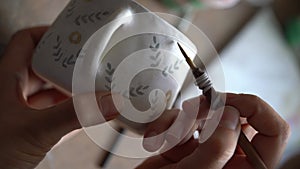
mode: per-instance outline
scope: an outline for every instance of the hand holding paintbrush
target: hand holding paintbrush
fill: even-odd
[[[198,69],[186,54],[179,44],[178,45],[186,58],[187,62],[191,68],[196,79],[196,83],[207,98],[199,97],[187,100],[183,104],[183,112],[189,115],[197,111],[198,115],[197,121],[203,119],[209,107],[218,112],[224,108],[221,120],[213,134],[205,142],[201,142],[201,136],[205,130],[205,126],[199,125],[197,126],[201,131],[199,139],[190,139],[189,135],[182,136],[189,139],[189,141],[179,144],[168,151],[164,153],[150,158],[146,160],[139,166],[135,169],[150,169],[154,168],[161,169],[200,169],[204,168],[217,169],[267,169],[265,168],[274,169],[278,165],[283,153],[289,134],[289,126],[271,106],[256,96],[244,94],[226,94],[226,103],[220,96],[225,96],[215,91],[206,73]],[[159,133],[169,129],[177,115],[175,112],[172,112],[168,118],[161,118],[153,123],[149,124],[148,129],[145,134],[146,138],[150,135],[152,137],[151,133]],[[166,141],[163,134],[162,139],[152,139],[143,146],[150,145],[157,145]],[[240,117],[246,118],[248,123],[240,125]],[[251,144],[241,129],[246,127],[245,133],[251,137]],[[183,123],[178,126],[178,131],[186,125]],[[201,103],[197,110],[192,106],[199,105],[199,101]],[[212,119],[204,119],[209,122]]]
[[[219,93],[215,91],[209,78],[206,72],[202,71],[198,68],[197,68],[193,62],[187,55],[179,43],[178,44],[179,48],[186,60],[186,61],[191,69],[194,76],[196,80],[196,85],[200,88],[198,89],[203,90],[203,94],[204,94],[211,105],[213,110],[216,110],[225,104],[220,98],[220,94]],[[267,168],[263,161],[255,149],[249,141],[243,132],[241,132],[240,135],[238,143],[243,150],[244,152],[247,156],[250,162],[253,166],[256,169],[267,169]]]

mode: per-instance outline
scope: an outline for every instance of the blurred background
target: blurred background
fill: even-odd
[[[296,131],[300,128],[300,73],[299,69],[300,49],[300,4],[298,0],[183,0],[136,0],[152,11],[173,14],[184,18],[190,21],[203,31],[211,41],[219,53],[222,62],[226,80],[226,91],[231,92],[256,94],[271,104],[292,127],[292,134],[282,162],[300,150],[300,133]],[[79,169],[84,168],[88,169],[105,168],[133,168],[144,159],[129,159],[110,155],[108,159],[107,153],[92,142],[82,131],[78,130],[66,137],[54,148],[48,154],[45,160],[36,168],[43,169]],[[23,28],[41,25],[50,25],[70,0],[1,0],[0,5],[0,53],[2,53],[11,36],[17,31]],[[205,62],[209,64],[208,69],[214,73],[217,65],[212,57],[205,57]],[[183,32],[188,33],[189,28],[181,23],[173,24]],[[117,140],[116,136],[108,134],[101,136],[111,143]],[[119,145],[120,140],[111,148],[123,148]],[[211,77],[219,75],[212,73]],[[206,53],[211,51],[202,51]]]

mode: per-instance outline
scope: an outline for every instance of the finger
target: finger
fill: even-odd
[[[200,96],[200,97],[193,98],[188,100],[183,103],[183,110],[179,115],[172,125],[168,131],[166,135],[166,139],[167,143],[166,148],[175,146],[177,144],[183,144],[189,140],[193,135],[195,131],[203,121],[206,117],[208,112],[209,107],[208,102],[205,101],[205,97],[204,96]]]
[[[2,94],[1,92],[0,99],[3,101],[5,101],[5,103],[9,103],[15,106],[19,107],[21,106],[26,107],[25,105],[26,103],[24,99],[22,91],[22,87],[19,82],[20,81],[19,76],[3,72],[0,71],[0,74],[1,88],[6,90],[1,90]],[[0,68],[1,70],[1,66]]]
[[[210,105],[209,103],[204,96],[200,96],[200,97],[193,98],[188,100],[183,103],[183,111],[185,112],[186,116],[192,118],[196,118],[196,122],[193,127],[191,131],[189,132],[188,136],[192,136],[193,135],[195,130],[197,129],[201,131],[205,123],[205,121],[208,117],[209,109],[210,109]],[[190,138],[188,137],[187,136],[183,142]]]
[[[240,111],[242,117],[246,117],[249,124],[253,126],[259,133],[270,137],[279,135],[285,122],[275,111],[275,110],[262,100],[258,97],[253,95],[246,95],[242,94],[242,95],[229,94],[227,98],[226,104],[232,106],[233,106]]]
[[[31,68],[29,68],[28,73],[28,79],[24,85],[24,87],[23,92],[25,96],[29,96],[34,94],[40,91],[41,90],[45,89],[45,87],[46,85],[51,86],[48,84],[40,78],[33,72]]]
[[[242,167],[244,169],[253,169],[253,167],[248,161],[246,156],[244,155],[239,154],[235,154],[229,161],[224,168],[225,169],[240,169]]]
[[[198,130],[200,125],[203,125],[201,124],[205,121],[199,120],[194,121],[190,120],[191,124],[190,122],[190,125],[187,125],[184,127],[188,126],[190,127],[186,129],[190,129],[185,136],[183,136],[184,138],[180,141],[179,145],[181,145],[185,143],[192,138],[194,138],[194,135],[197,130]],[[193,122],[195,123],[192,123]]]
[[[251,141],[256,134],[257,132],[258,131],[254,130],[252,126],[248,124],[242,124],[241,127],[242,130],[245,135],[246,135],[247,139]],[[245,154],[241,147],[238,145],[236,149],[236,153],[234,154],[245,156]]]
[[[239,118],[239,112],[235,108],[226,106],[224,110],[224,113],[219,124],[217,128],[211,137],[205,142],[199,145],[197,149],[189,156],[185,158],[175,165],[177,169],[187,169],[185,168],[194,169],[199,168],[200,165],[203,168],[209,168],[220,169],[224,167],[225,165],[234,154],[238,139],[240,131]],[[168,166],[170,169],[175,166]]]
[[[52,138],[53,144],[66,134],[72,131],[81,127],[81,125],[77,117],[74,107],[73,100],[69,99],[62,103],[50,108],[40,111],[33,110],[35,116],[39,117],[36,121],[36,126],[39,130],[40,134],[46,137]],[[103,119],[99,118],[102,121],[93,121],[94,123],[92,125],[100,124],[113,119],[118,116],[117,110],[113,103],[112,94],[105,92],[100,92],[96,94],[99,109],[101,112],[97,111],[98,116],[103,115]],[[84,100],[88,94],[83,95],[75,96],[80,98],[83,104],[91,100]],[[89,107],[86,108],[85,114],[89,114]]]
[[[167,150],[177,145],[181,145],[182,144],[190,139],[194,132],[198,127],[198,122],[196,118],[196,115],[194,118],[190,118],[185,112],[181,111],[176,119],[172,124],[166,133],[166,143],[168,143],[164,146],[164,150]]]
[[[247,137],[249,141],[250,140],[251,141],[257,133],[257,132],[251,125],[247,124],[243,124],[242,126],[242,130]]]
[[[247,118],[240,117],[240,121],[241,125],[246,124],[248,124],[247,119]]]
[[[249,124],[258,132],[252,140],[252,143],[268,167],[269,168],[274,168],[277,164],[282,155],[285,146],[290,132],[289,125],[278,115],[274,109],[262,100],[256,96],[250,95],[243,95],[245,94],[238,95],[232,94],[228,94],[227,99],[227,105],[230,105],[238,109],[242,117],[246,117]]]
[[[189,155],[195,150],[198,145],[199,144],[197,140],[193,139],[190,139],[189,141],[184,144],[180,146],[177,146],[166,152],[160,155],[159,155],[149,158],[146,160],[135,169],[147,169],[160,168],[164,166],[169,165],[173,163],[175,163],[179,161],[185,157]]]
[[[20,69],[24,68],[29,66],[31,62],[31,58],[35,47],[42,36],[46,31],[49,27],[35,27],[37,28],[33,28],[22,30],[18,32],[13,36],[6,49],[4,53],[3,61],[3,65],[2,66],[7,70],[16,71],[20,71]]]
[[[51,107],[69,98],[69,97],[64,94],[56,89],[47,89],[34,94],[28,97],[27,102],[30,107],[36,109],[43,109]]]
[[[209,101],[208,103],[205,97],[201,95],[201,96],[190,99],[183,102],[183,110],[186,114],[188,116],[191,118],[195,118],[196,117],[198,119],[206,119],[207,117],[210,106]]]
[[[184,158],[188,156],[195,151],[195,150],[199,145],[198,139],[190,138],[187,142],[181,145],[177,146],[162,154],[161,155],[162,157],[172,163],[176,163],[180,161]]]
[[[138,164],[140,165],[135,168],[136,169],[160,169],[162,167],[170,164],[170,160],[169,162],[168,160],[161,157],[162,156],[156,155],[158,156],[154,156],[149,158],[142,162],[142,164]]]
[[[158,150],[162,145],[165,139],[165,134],[164,132],[169,129],[169,128],[175,120],[177,117],[180,110],[174,109],[172,110],[168,110],[163,113],[159,118],[147,125],[147,129],[146,129],[143,141],[143,146],[146,150],[150,152],[154,152]]]

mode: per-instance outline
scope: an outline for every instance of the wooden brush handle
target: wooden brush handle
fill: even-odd
[[[244,152],[247,157],[248,160],[254,168],[255,169],[268,169],[259,155],[256,150],[243,132],[241,131],[239,138],[238,143]],[[216,110],[223,106],[225,106],[225,104],[220,95],[220,93],[216,92],[214,88],[212,88],[205,93],[204,94],[211,105],[215,105],[212,109]],[[214,102],[218,102],[219,103],[214,103]],[[217,100],[214,100],[215,99]]]
[[[267,168],[263,161],[259,155],[256,150],[247,138],[245,134],[242,132],[241,131],[239,138],[238,143],[246,155],[248,160],[255,169],[267,169]]]

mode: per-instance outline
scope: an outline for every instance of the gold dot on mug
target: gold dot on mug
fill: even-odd
[[[81,41],[81,34],[77,31],[73,32],[69,35],[69,41],[73,44],[79,44]]]
[[[172,91],[170,90],[166,93],[166,98],[168,103],[169,102],[172,96]]]

